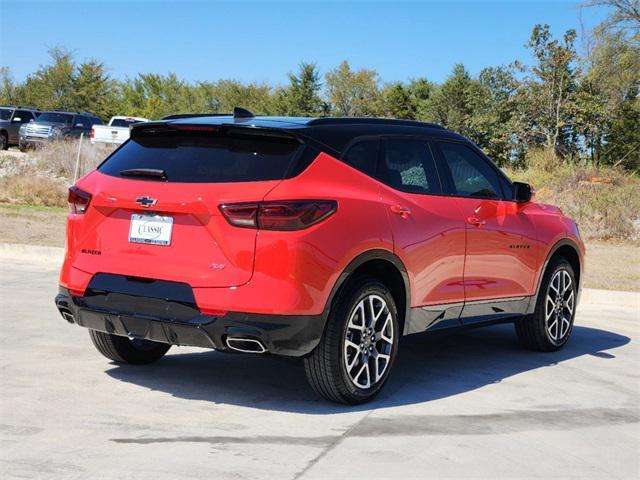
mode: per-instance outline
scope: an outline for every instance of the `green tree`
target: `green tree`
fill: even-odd
[[[585,72],[581,79],[576,102],[576,130],[582,137],[592,161],[620,165],[631,170],[638,170],[640,163],[640,74],[640,20],[638,2],[623,0],[597,0],[586,4],[612,7],[609,16],[591,32],[588,52],[583,61]]]
[[[255,114],[268,115],[274,113],[274,108],[271,87],[265,84],[253,83],[245,85],[238,81],[234,80],[221,80],[216,83],[214,96],[219,112],[224,113],[231,113],[235,107],[242,107],[251,111]]]
[[[317,116],[325,114],[328,107],[322,99],[320,93],[322,88],[321,77],[316,65],[313,63],[302,62],[299,66],[298,74],[288,73],[289,85],[276,93],[274,100],[276,103],[276,109],[278,114],[295,116]]]
[[[436,88],[435,84],[425,78],[417,78],[410,81],[407,87],[410,93],[412,101],[415,106],[415,118],[418,120],[429,120],[428,115],[428,108],[429,102]]]
[[[417,114],[418,105],[414,98],[410,89],[399,82],[388,85],[381,91],[381,99],[382,105],[380,110],[383,115],[390,118],[411,119],[415,119]]]
[[[74,110],[83,111],[88,111],[97,115],[105,120],[119,113],[120,107],[116,90],[116,82],[112,80],[106,72],[104,64],[95,60],[91,60],[81,64],[78,68],[76,74],[73,79],[73,87],[70,97],[70,102]]]
[[[10,105],[19,103],[18,91],[19,89],[14,80],[8,67],[0,67],[0,105]]]
[[[477,80],[473,79],[462,64],[455,64],[452,73],[441,85],[436,88],[426,104],[424,110],[425,120],[433,121],[474,139],[477,135],[473,128],[473,117],[482,98],[481,86]]]
[[[575,148],[572,135],[572,104],[575,91],[577,74],[574,65],[577,56],[575,49],[576,32],[570,29],[564,34],[562,42],[553,38],[548,25],[536,25],[526,46],[532,50],[536,63],[530,68],[525,70],[530,74],[521,85],[519,96],[520,135],[527,144],[544,146],[561,155],[571,153]]]
[[[338,67],[326,74],[326,82],[327,94],[331,107],[331,111],[334,115],[343,116],[374,116],[378,114],[379,108],[379,84],[378,73],[374,70],[361,69],[357,71],[352,71],[348,62],[344,60]]]
[[[172,73],[166,75],[154,74],[139,74],[136,78],[127,80],[121,87],[122,103],[122,109],[128,113],[154,119],[171,114],[193,112],[196,105],[195,97],[192,93],[192,87]]]
[[[482,70],[479,75],[479,88],[472,89],[476,96],[473,102],[475,108],[471,123],[474,138],[477,138],[488,155],[500,165],[506,165],[509,161],[521,158],[521,148],[515,135],[516,129],[516,115],[517,111],[516,98],[519,84],[511,67],[490,67]]]
[[[70,110],[73,106],[72,95],[74,84],[75,64],[72,54],[64,49],[57,47],[50,50],[51,63],[40,67],[36,72],[28,76],[20,88],[20,102],[29,105],[45,110]]]
[[[605,146],[606,150],[603,156],[607,163],[622,166],[629,170],[640,172],[640,114],[637,107],[637,98],[622,103],[618,109],[612,115],[610,128],[605,136]],[[635,96],[640,95],[639,91]]]

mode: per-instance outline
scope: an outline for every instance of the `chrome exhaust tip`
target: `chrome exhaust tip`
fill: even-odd
[[[267,350],[263,344],[258,340],[250,338],[236,337],[226,337],[225,342],[228,348],[235,351],[246,353],[265,353]]]
[[[59,308],[59,311],[61,315],[68,323],[73,324],[75,323],[75,319],[74,316],[71,311],[64,308]]]

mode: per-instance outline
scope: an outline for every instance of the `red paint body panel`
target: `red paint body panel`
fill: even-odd
[[[116,178],[94,171],[77,183],[78,187],[92,194],[91,206],[85,215],[69,215],[67,236],[68,246],[65,263],[88,273],[113,273],[189,283],[193,287],[217,287],[242,285],[250,280],[253,270],[256,230],[234,228],[223,217],[218,207],[222,203],[260,200],[279,182],[275,181],[235,184],[189,184],[146,181]],[[134,200],[144,195],[156,198],[158,203],[154,210],[160,214],[173,217],[174,221],[171,246],[164,246],[130,243],[128,239],[131,215],[149,213],[149,209],[141,207]],[[100,255],[84,254],[82,250],[100,251]],[[224,265],[224,269],[216,269],[212,265]]]
[[[406,266],[411,286],[411,302],[413,307],[439,304],[464,302],[463,276],[464,272],[465,240],[465,225],[453,198],[444,196],[435,196],[398,192],[382,184],[382,201],[385,206],[394,237],[395,252]],[[404,217],[393,210],[396,205],[406,208],[410,213]]]
[[[543,245],[538,241],[536,227],[528,214],[529,206],[507,201],[500,201],[466,198],[454,198],[466,222],[467,240],[464,280],[465,290],[465,299],[469,301],[513,297],[528,296],[534,294],[534,279],[543,255]]]
[[[527,215],[535,226],[542,254],[538,267],[535,273],[534,285],[537,286],[544,271],[544,263],[558,242],[565,240],[571,241],[577,248],[577,252],[579,256],[581,268],[581,278],[584,278],[584,256],[586,252],[584,244],[580,236],[576,223],[570,218],[565,216],[557,206],[550,205],[531,202],[527,204]],[[579,286],[581,289],[582,281]]]

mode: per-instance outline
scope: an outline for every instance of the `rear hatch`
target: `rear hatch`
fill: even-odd
[[[191,126],[161,127],[150,125],[133,131],[132,138],[106,160],[97,170],[78,182],[77,187],[92,195],[85,214],[72,216],[69,249],[73,266],[88,273],[112,273],[138,277],[185,282],[194,287],[225,287],[241,285],[250,280],[253,270],[257,230],[230,225],[218,208],[221,204],[259,201],[284,178],[289,176],[306,148],[299,140],[284,132],[222,126]]]

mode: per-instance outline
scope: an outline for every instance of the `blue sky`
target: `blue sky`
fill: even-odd
[[[579,33],[594,26],[607,14],[603,9],[579,9],[578,1],[492,1],[406,2],[324,1],[252,2],[237,0],[233,2],[211,1],[60,1],[0,0],[0,64],[10,67],[14,77],[19,80],[47,61],[47,49],[60,45],[72,51],[78,59],[95,58],[106,63],[112,76],[122,79],[141,73],[174,73],[189,81],[227,78],[285,84],[287,71],[294,71],[301,60],[315,61],[323,74],[346,58],[352,66],[376,69],[384,81],[404,80],[422,76],[441,82],[457,62],[463,62],[475,75],[482,67],[509,63],[516,58],[526,62],[530,58],[524,46],[535,23],[548,23],[558,36],[569,28],[575,28]]]

